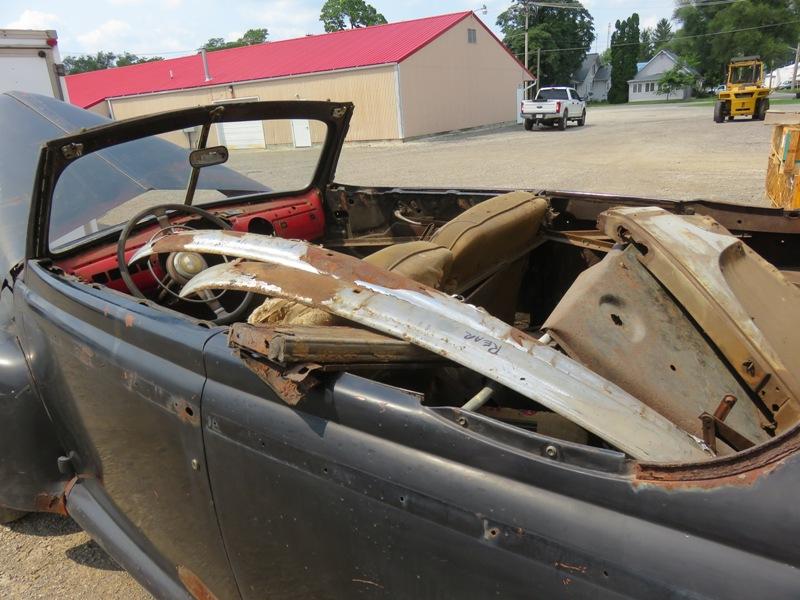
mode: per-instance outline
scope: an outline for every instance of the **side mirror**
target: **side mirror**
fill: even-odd
[[[226,162],[229,156],[228,149],[224,146],[214,146],[216,147],[203,148],[192,151],[189,156],[189,162],[192,167],[196,169],[222,164]]]

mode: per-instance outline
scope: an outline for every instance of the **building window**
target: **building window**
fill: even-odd
[[[476,29],[468,28],[467,31],[467,39],[468,43],[473,43],[473,44],[477,42],[477,34]]]

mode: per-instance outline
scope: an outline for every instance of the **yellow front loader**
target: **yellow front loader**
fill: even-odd
[[[732,120],[737,116],[752,116],[753,120],[763,120],[769,107],[769,97],[770,89],[764,86],[764,64],[757,55],[747,57],[739,57],[732,59],[728,66],[728,76],[725,90],[720,92],[714,108],[714,121],[721,124],[725,119]]]

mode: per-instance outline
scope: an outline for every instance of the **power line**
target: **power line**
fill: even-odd
[[[750,27],[731,30],[720,32],[713,32],[709,33],[679,36],[679,39],[686,39],[702,37],[711,37],[719,35],[724,35],[746,31],[762,29],[800,23],[800,19],[791,21],[787,21],[779,23]],[[561,52],[581,50],[587,51],[592,48],[588,48],[582,47],[546,49],[539,50],[543,53],[554,52]],[[611,44],[608,48],[636,45],[640,42],[625,42],[623,43]],[[517,56],[522,56],[522,54],[514,54]]]

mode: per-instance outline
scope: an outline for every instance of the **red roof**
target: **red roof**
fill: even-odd
[[[466,11],[451,14],[273,42],[206,53],[212,80],[205,81],[200,54],[68,76],[66,80],[70,101],[79,106],[87,108],[107,98],[231,83],[400,62],[473,13]]]

